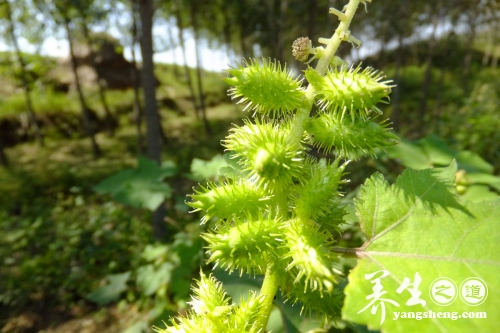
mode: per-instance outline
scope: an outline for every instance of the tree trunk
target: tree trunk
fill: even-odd
[[[441,52],[441,62],[439,78],[437,86],[436,107],[435,105],[434,119],[433,123],[436,124],[435,132],[438,136],[440,134],[441,124],[440,120],[442,112],[442,103],[443,97],[444,85],[446,70],[446,66],[443,65],[446,63],[450,50],[449,48],[451,41],[451,37],[455,35],[453,27],[452,29],[448,34],[445,42],[445,46]],[[456,26],[452,23],[452,27]]]
[[[43,148],[44,142],[41,133],[34,111],[32,104],[31,95],[31,89],[29,83],[27,79],[26,70],[26,65],[18,44],[14,23],[12,17],[11,9],[9,1],[6,1],[6,13],[9,26],[8,28],[14,46],[17,59],[19,64],[21,68],[21,81],[23,88],[25,99],[27,109],[31,127],[33,128],[36,139]]]
[[[227,58],[229,61],[229,65],[231,65],[232,61],[236,61],[236,56],[235,52],[231,48],[231,31],[232,27],[229,21],[229,17],[230,13],[225,12],[223,32],[226,49]],[[233,109],[237,114],[238,112],[238,108],[236,104],[237,103],[231,103],[233,105]]]
[[[178,29],[178,36],[181,47],[183,59],[185,77],[186,83],[190,92],[190,98],[193,105],[194,110],[196,119],[200,118],[199,112],[199,108],[196,99],[196,97],[191,79],[187,62],[186,52],[185,47],[183,33],[183,24],[180,9],[177,2],[176,10],[175,8],[176,21]]]
[[[201,115],[206,134],[211,134],[211,130],[207,120],[206,113],[205,101],[202,82],[201,67],[198,45],[199,44],[198,27],[196,15],[196,4],[191,4],[190,7],[191,21],[194,32],[195,46],[196,67],[197,79],[197,84]]]
[[[421,134],[423,135],[426,128],[424,120],[426,112],[430,85],[431,81],[432,59],[433,58],[436,41],[436,34],[437,26],[439,18],[436,12],[432,19],[432,31],[428,46],[427,55],[425,63],[426,68],[425,73],[423,87],[422,96],[419,111],[419,122]]]
[[[498,48],[493,54],[493,58],[491,64],[491,68],[495,69],[497,67],[498,59],[500,56],[499,51],[498,53]]]
[[[484,67],[488,66],[492,52],[495,46],[493,39],[492,32],[488,32],[488,36],[486,42],[486,47],[483,56],[482,62],[482,66]],[[489,28],[492,29],[492,27]]]
[[[108,135],[112,137],[114,134],[115,120],[111,112],[108,104],[106,98],[106,90],[101,81],[98,75],[96,75],[95,83],[98,88],[99,99],[102,105],[103,109],[105,113],[105,123],[108,131]],[[91,63],[94,70],[97,73],[95,59],[95,55],[97,50],[94,49],[93,44],[87,27],[84,23],[82,27],[84,37],[87,44],[91,53]]]
[[[140,85],[139,78],[139,73],[137,68],[137,64],[135,52],[135,47],[137,44],[138,39],[137,38],[138,34],[137,29],[137,21],[135,13],[137,9],[137,0],[132,0],[132,27],[131,31],[132,37],[132,44],[131,48],[132,60],[131,74],[133,86],[134,96],[133,111],[133,115],[136,127],[137,139],[137,155],[144,155],[143,142],[144,141],[141,128],[142,124],[142,114],[143,114],[140,101],[139,92]]]
[[[247,14],[243,2],[240,2],[238,7],[236,20],[239,24],[239,29],[240,45],[242,57],[246,59],[250,58],[252,50],[247,44],[247,29],[249,29]]]
[[[308,36],[310,40],[315,40],[317,39],[315,35],[315,28],[317,24],[318,1],[319,0],[309,0],[308,3],[308,25],[307,36]]]
[[[246,37],[244,32],[244,28],[242,23],[240,23],[240,46],[242,54],[242,58],[249,58],[250,56],[247,45],[246,44]]]
[[[141,21],[142,34],[141,41],[141,51],[143,63],[142,70],[142,84],[144,92],[146,125],[147,126],[146,139],[148,157],[159,164],[161,163],[161,146],[162,142],[159,118],[156,99],[156,79],[154,75],[153,50],[152,30],[154,9],[153,6],[153,0],[139,0],[139,9]],[[164,239],[167,233],[166,226],[164,220],[166,211],[163,203],[152,215],[153,229],[154,237],[159,240]]]
[[[8,167],[9,165],[8,159],[5,153],[4,146],[2,141],[0,138],[0,165],[5,166],[3,167]]]
[[[380,50],[376,58],[376,66],[378,67],[382,67],[386,65],[387,61],[387,47],[388,43],[392,36],[387,36],[389,31],[389,25],[387,22],[383,22],[381,26],[380,30],[378,34],[380,37]]]
[[[167,29],[167,32],[171,49],[172,53],[172,68],[174,76],[174,77],[178,77],[181,75],[178,70],[178,68],[176,62],[176,54],[175,50],[176,46],[171,29]]]
[[[286,12],[288,8],[288,0],[281,0],[280,2],[280,6],[279,17],[277,23],[277,27],[276,31],[277,35],[276,59],[277,59],[282,63],[284,63],[284,56],[285,26]]]
[[[69,18],[65,17],[64,20],[64,25],[66,32],[69,45],[72,68],[79,100],[82,111],[83,121],[84,125],[87,135],[90,139],[94,158],[98,158],[101,154],[101,151],[95,139],[94,131],[92,127],[91,118],[89,110],[86,104],[81,85],[77,69],[77,61],[74,54],[72,37],[71,32],[69,25]]]
[[[105,112],[105,116],[106,118],[105,120],[108,133],[110,137],[114,136],[115,125],[116,123],[117,122],[112,113],[106,99],[106,89],[103,85],[99,78],[97,78],[97,82],[98,88],[99,98]]]
[[[401,76],[400,72],[403,65],[404,51],[403,45],[404,41],[404,33],[402,28],[404,20],[406,16],[406,10],[407,0],[404,0],[400,7],[399,19],[398,48],[396,54],[395,72],[394,81],[396,85],[392,95],[392,101],[393,109],[391,119],[393,124],[393,128],[395,132],[399,132],[400,128],[400,89],[401,89],[398,85]]]
[[[469,38],[466,45],[466,52],[464,57],[463,68],[463,85],[464,95],[467,96],[469,95],[469,80],[472,57],[473,46],[476,35],[477,22],[476,21],[477,18],[476,13],[469,13],[469,15],[474,15],[470,20],[469,25],[470,31]]]

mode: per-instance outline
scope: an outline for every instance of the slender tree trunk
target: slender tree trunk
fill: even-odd
[[[470,69],[472,60],[472,56],[473,46],[476,35],[476,31],[477,25],[476,21],[477,17],[474,13],[468,15],[474,15],[474,17],[470,18],[469,26],[470,30],[469,38],[467,42],[463,65],[463,87],[465,96],[469,96],[469,83]]]
[[[396,85],[395,89],[393,90],[392,99],[393,110],[391,119],[393,124],[393,128],[395,132],[399,132],[400,128],[400,87],[397,86],[400,81],[401,69],[403,65],[404,53],[403,42],[404,44],[404,33],[402,30],[403,23],[406,16],[406,10],[407,0],[403,0],[400,8],[399,19],[398,48],[396,54],[395,72],[394,81]]]
[[[31,127],[33,128],[36,139],[43,148],[44,142],[41,133],[35,114],[32,104],[31,95],[31,89],[29,83],[27,79],[26,70],[26,65],[18,44],[14,23],[12,18],[11,9],[9,1],[6,1],[6,10],[7,18],[9,26],[8,29],[14,46],[17,59],[19,64],[21,68],[21,81],[23,88],[25,99],[27,109]]]
[[[115,120],[112,114],[106,99],[106,89],[103,85],[97,73],[96,65],[95,60],[95,55],[97,50],[93,47],[93,45],[87,26],[84,24],[82,27],[84,37],[87,44],[91,53],[91,63],[93,68],[97,75],[96,76],[95,83],[98,88],[99,99],[105,113],[105,122],[109,136],[114,136],[114,126]]]
[[[240,23],[240,46],[243,58],[247,58],[249,57],[249,53],[248,48],[246,44],[246,37],[244,31],[243,24]]]
[[[71,61],[74,78],[80,104],[82,111],[83,121],[86,132],[91,141],[91,144],[94,157],[97,158],[101,155],[101,151],[95,139],[94,131],[92,127],[91,118],[90,113],[85,100],[79,78],[77,67],[78,67],[76,58],[74,54],[73,43],[71,32],[69,25],[69,20],[66,16],[64,19],[64,25],[66,32],[69,45]]]
[[[441,62],[439,79],[437,87],[438,87],[437,91],[435,111],[434,120],[435,125],[436,123],[436,134],[439,135],[441,127],[440,124],[440,120],[442,112],[442,103],[443,97],[444,85],[446,70],[446,66],[444,65],[447,61],[449,49],[451,41],[451,37],[454,33],[453,27],[451,31],[447,36],[444,49],[441,52]]]
[[[106,121],[106,125],[108,132],[109,136],[114,136],[115,125],[116,121],[111,111],[108,102],[107,104],[106,93],[106,89],[99,78],[97,78],[97,82],[99,97],[101,103],[105,112]]]
[[[285,30],[285,26],[286,14],[288,7],[288,0],[280,0],[280,6],[279,17],[277,23],[276,31],[277,35],[277,39],[276,56],[278,60],[284,63],[284,52]]]
[[[493,56],[491,64],[491,68],[495,69],[497,67],[498,59],[500,56],[499,51],[498,53],[498,49],[496,49],[493,54]]]
[[[380,51],[379,51],[377,56],[376,65],[378,67],[384,67],[387,61],[386,59],[387,57],[387,52],[386,52],[388,41],[392,36],[387,36],[389,30],[389,26],[387,22],[383,22],[379,32],[380,40]]]
[[[236,19],[239,24],[239,28],[240,46],[242,54],[242,57],[246,59],[250,57],[251,56],[250,52],[253,52],[247,44],[247,30],[249,25],[247,16],[244,5],[241,1],[239,9],[238,10],[237,17]]]
[[[141,39],[141,51],[143,63],[142,70],[142,84],[144,92],[145,106],[145,111],[147,130],[146,137],[148,157],[159,164],[161,163],[161,147],[162,141],[159,116],[157,107],[156,94],[156,80],[154,75],[153,48],[152,32],[154,8],[152,0],[139,0],[139,9],[141,20],[141,28],[142,32]],[[164,203],[152,214],[153,232],[156,239],[163,239],[167,234],[166,225],[164,221],[166,213]]]
[[[206,116],[206,111],[204,94],[202,82],[201,67],[198,45],[199,44],[198,27],[196,8],[196,4],[191,4],[190,7],[191,21],[194,32],[195,46],[196,67],[197,79],[197,84],[200,107],[201,114],[204,127],[207,134],[211,134],[211,130]]]
[[[177,1],[177,5],[175,11],[176,19],[178,30],[178,36],[181,47],[183,59],[183,64],[186,83],[190,92],[190,98],[193,105],[194,110],[196,119],[200,118],[199,112],[199,108],[196,100],[196,96],[191,79],[191,77],[187,63],[186,48],[185,50],[183,24],[179,6]]]
[[[500,3],[497,2],[495,6],[495,10],[492,11],[493,15],[493,19],[491,23],[490,28],[492,31],[492,43],[491,60],[490,67],[492,68],[496,68],[497,66],[498,59],[500,55],[499,49],[498,44],[499,46],[499,41],[498,34],[494,33],[495,32],[500,28],[500,18],[498,14],[498,12],[500,8]]]
[[[278,43],[279,35],[278,30],[279,22],[279,11],[277,8],[281,0],[269,0],[264,2],[267,6],[265,11],[267,14],[267,22],[268,26],[267,28],[269,39],[268,43],[270,51],[270,55],[275,59],[282,61],[282,59],[279,59],[278,50]]]
[[[5,153],[5,151],[3,143],[1,139],[0,140],[0,165],[5,166],[3,167],[8,167],[9,165],[8,159]]]
[[[433,15],[432,22],[432,31],[428,46],[427,55],[425,63],[426,68],[425,73],[424,79],[422,96],[419,111],[419,120],[420,130],[423,132],[420,134],[424,134],[423,131],[425,131],[424,120],[427,109],[427,104],[429,92],[431,81],[432,59],[434,55],[434,51],[436,42],[436,34],[437,26],[439,19],[437,13]]]
[[[135,51],[135,47],[138,41],[137,21],[135,13],[137,9],[137,0],[132,0],[132,27],[131,31],[132,37],[132,44],[131,48],[132,60],[131,75],[133,86],[134,96],[133,111],[133,115],[136,127],[137,139],[137,155],[144,155],[143,143],[144,141],[141,126],[142,128],[142,114],[143,114],[140,101],[139,92],[140,86],[139,73],[137,68],[137,64]]]
[[[376,66],[378,67],[382,67],[385,62],[386,51],[387,43],[386,39],[385,39],[383,34],[381,34],[382,38],[380,40],[380,47],[379,51],[376,56]]]
[[[226,12],[225,13],[225,19],[223,31],[226,48],[226,51],[227,57],[229,61],[229,65],[231,65],[232,61],[236,61],[236,56],[235,52],[231,48],[231,31],[232,27],[230,24],[229,19],[229,15],[231,15]],[[238,112],[238,108],[236,104],[237,103],[230,103],[233,105],[233,109],[236,113]]]
[[[317,24],[318,1],[319,0],[309,0],[308,3],[308,24],[307,35],[311,40],[315,40],[317,39],[315,35],[315,28]]]
[[[173,63],[172,62],[172,66],[174,77],[179,77],[180,75],[176,62],[176,54],[175,50],[176,46],[171,29],[167,29],[168,39],[169,37],[169,42],[171,46]]]
[[[483,56],[482,62],[482,66],[484,67],[488,66],[492,52],[495,46],[493,40],[492,32],[488,32],[488,36],[486,42],[486,47]],[[489,28],[492,29],[492,27]]]

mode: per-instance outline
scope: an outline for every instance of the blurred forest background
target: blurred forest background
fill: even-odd
[[[189,212],[184,202],[194,186],[218,175],[219,168],[230,163],[220,145],[232,123],[242,124],[241,106],[230,103],[223,73],[204,70],[202,66],[217,60],[209,56],[209,50],[217,50],[236,62],[253,57],[275,57],[299,76],[305,65],[292,59],[291,44],[298,37],[309,36],[316,47],[318,37],[331,37],[339,21],[327,12],[329,7],[342,9],[347,0],[203,0],[0,0],[0,41],[8,49],[0,54],[0,332],[147,332],[187,306],[190,282],[205,265],[198,216]],[[350,193],[374,171],[381,171],[391,180],[406,167],[419,168],[449,164],[454,157],[462,171],[456,175],[459,193],[472,199],[496,196],[500,191],[500,164],[500,0],[374,0],[366,9],[361,6],[351,26],[351,34],[364,41],[361,49],[344,42],[339,55],[351,64],[361,63],[383,71],[397,86],[392,90],[391,103],[380,107],[402,139],[400,146],[380,153],[378,160],[365,159],[352,165],[349,185],[343,190]],[[67,42],[69,53],[60,59],[43,55],[45,41],[51,37]],[[347,224],[338,244],[358,247],[364,240],[355,224]],[[154,52],[171,52],[176,64],[153,62]],[[331,331],[358,331],[362,329],[340,321],[340,327]],[[245,290],[259,285],[249,280]],[[181,65],[194,58],[196,66]],[[186,40],[195,40],[194,47],[188,47]],[[35,52],[24,53],[27,44]],[[278,323],[273,332],[284,331]],[[346,271],[356,263],[346,262]]]

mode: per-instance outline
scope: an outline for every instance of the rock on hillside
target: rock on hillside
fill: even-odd
[[[99,40],[97,43],[99,46],[97,51],[93,52],[87,44],[76,43],[74,49],[75,55],[77,59],[79,76],[83,85],[87,87],[94,86],[98,78],[103,86],[109,89],[118,89],[123,90],[133,87],[132,72],[134,68],[133,64],[125,59],[121,51],[121,47],[116,41],[104,40]],[[71,68],[71,60],[69,56],[60,60],[58,66],[51,74],[53,80],[59,83],[56,87],[63,91],[68,89],[74,85],[74,80]]]

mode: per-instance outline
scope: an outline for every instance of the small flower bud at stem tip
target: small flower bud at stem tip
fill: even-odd
[[[314,51],[312,47],[312,43],[308,37],[300,37],[293,42],[292,49],[292,53],[296,60],[303,62],[307,61],[309,54],[314,53]]]

